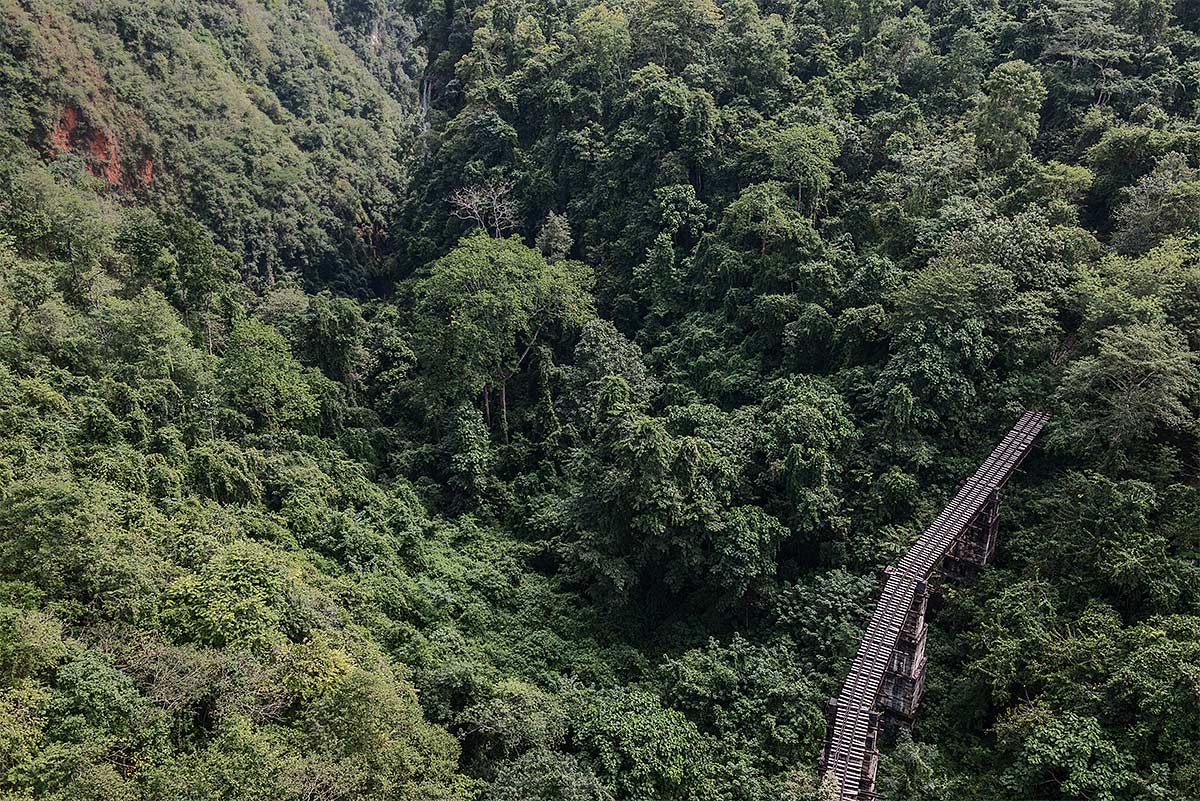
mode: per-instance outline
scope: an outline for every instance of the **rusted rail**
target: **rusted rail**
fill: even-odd
[[[982,565],[990,558],[995,537],[1001,490],[1025,458],[1050,415],[1029,411],[1024,414],[898,563],[887,570],[885,584],[840,694],[828,703],[829,733],[821,768],[836,775],[842,801],[865,801],[879,797],[874,790],[878,753],[876,745],[882,715],[910,718],[921,696],[924,674],[925,600],[929,581],[947,561]]]

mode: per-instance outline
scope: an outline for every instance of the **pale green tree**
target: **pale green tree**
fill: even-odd
[[[985,81],[983,98],[980,102],[973,124],[978,145],[990,163],[996,166],[1005,166],[1028,152],[1031,144],[1037,135],[1041,110],[1047,96],[1047,90],[1041,76],[1035,68],[1026,62],[1020,60],[1007,62],[996,67]]]

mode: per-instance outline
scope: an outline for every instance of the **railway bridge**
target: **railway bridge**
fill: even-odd
[[[837,779],[841,801],[870,801],[881,797],[874,791],[878,759],[877,740],[883,722],[911,723],[923,693],[925,668],[926,614],[930,583],[936,574],[950,578],[971,574],[990,560],[994,552],[1002,488],[1025,458],[1050,415],[1027,410],[900,561],[886,570],[883,589],[840,694],[827,703],[827,740],[820,767],[823,773],[832,771]]]

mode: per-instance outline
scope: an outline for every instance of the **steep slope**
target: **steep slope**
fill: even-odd
[[[948,589],[929,634],[927,689],[914,731],[884,748],[878,783],[891,799],[1193,801],[1200,788],[1200,182],[1200,47],[1195,0],[804,1],[792,0],[159,0],[2,0],[0,175],[0,793],[23,799],[468,799],[507,801],[817,801],[823,705],[847,673],[880,569],[901,554],[1023,406],[1054,414],[1038,457],[1007,499],[997,559],[968,587]]]
[[[270,282],[283,270],[294,270],[351,286],[377,263],[384,222],[407,178],[404,165],[414,94],[405,68],[413,53],[403,34],[405,21],[393,12],[302,2],[276,3],[168,2],[4,0],[0,17],[0,95],[4,128],[48,158],[82,159],[88,170],[114,192],[136,196],[156,207],[198,218],[228,248],[244,258],[244,271]]]

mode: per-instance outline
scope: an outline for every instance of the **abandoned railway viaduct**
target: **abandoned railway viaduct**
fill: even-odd
[[[874,791],[879,752],[876,743],[883,721],[911,722],[922,696],[925,669],[926,615],[930,581],[937,575],[953,578],[969,574],[991,560],[995,547],[1001,491],[1026,456],[1050,416],[1039,412],[1026,412],[898,563],[886,569],[884,586],[840,694],[829,701],[826,712],[829,727],[820,770],[836,775],[841,801],[867,801],[881,797]]]

